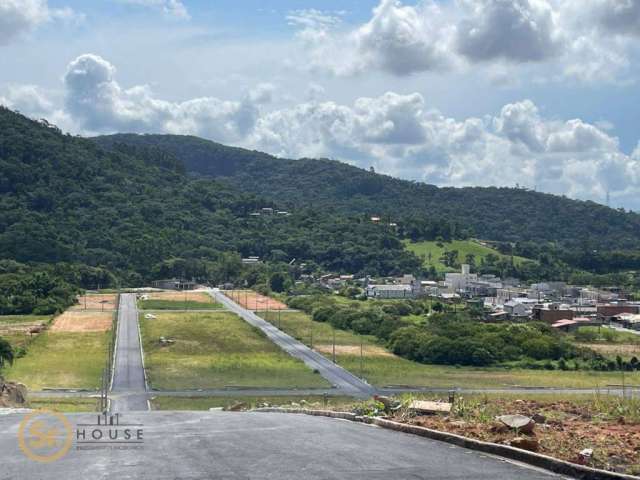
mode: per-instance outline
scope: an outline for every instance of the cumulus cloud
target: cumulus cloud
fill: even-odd
[[[258,115],[258,105],[268,100],[271,87],[266,85],[259,86],[257,90],[249,93],[243,101],[226,101],[211,97],[203,97],[181,102],[171,102],[156,98],[150,88],[145,85],[122,88],[115,78],[116,70],[111,63],[97,55],[86,54],[78,57],[69,64],[64,79],[66,91],[66,108],[78,121],[83,129],[94,132],[117,131],[129,131],[138,132],[159,131],[175,133],[190,133],[228,142],[238,142],[253,128]]]
[[[458,51],[472,61],[485,61],[499,59],[517,62],[540,61],[555,55],[560,47],[559,33],[553,18],[551,6],[544,0],[466,0],[468,12],[458,25],[457,30]]]
[[[75,13],[71,8],[67,7],[60,9],[50,9],[46,0],[0,0],[0,46],[8,44],[16,38],[25,33],[32,31],[40,25],[50,20],[77,21],[83,19],[82,15]]]
[[[419,0],[407,5],[398,0],[381,0],[368,21],[360,25],[346,26],[336,16],[315,10],[289,15],[290,23],[298,29],[297,35],[303,42],[311,66],[338,75],[353,75],[373,71],[380,71],[398,75],[407,75],[425,71],[441,72],[453,68],[463,68],[480,63],[498,67],[525,63],[545,65],[556,76],[570,77],[583,81],[614,81],[629,68],[629,53],[632,48],[631,38],[640,35],[640,3],[636,0],[481,0],[461,0],[437,3],[433,0]]]
[[[346,31],[339,28],[341,21],[339,16],[327,14],[316,10],[298,11],[288,16],[291,25],[300,27],[298,34],[310,51],[312,67],[326,69],[338,75],[349,75],[373,69],[377,69],[399,75],[409,74],[421,71],[448,68],[451,60],[449,49],[453,32],[443,19],[442,11],[435,2],[428,0],[415,7],[403,5],[396,0],[382,0],[374,10],[371,20],[355,29]]]
[[[580,119],[546,119],[535,103],[527,99],[505,105],[493,115],[458,119],[448,117],[430,107],[428,100],[418,93],[402,94],[391,92],[375,97],[361,97],[348,104],[322,100],[316,94],[299,103],[279,107],[270,102],[277,86],[259,83],[239,100],[227,100],[210,97],[195,98],[181,102],[172,102],[158,98],[148,86],[123,87],[117,80],[116,67],[98,55],[86,54],[71,61],[64,76],[65,105],[61,109],[48,93],[32,86],[14,87],[0,93],[0,101],[29,114],[75,124],[74,130],[87,134],[112,132],[169,133],[198,135],[216,141],[264,151],[284,157],[322,157],[337,158],[367,168],[372,165],[380,172],[441,185],[522,185],[553,193],[603,201],[608,191],[616,203],[640,209],[640,146],[630,156],[621,151],[618,140],[607,131],[606,126],[590,124]]]
[[[164,15],[169,18],[173,18],[185,20],[189,20],[191,17],[184,3],[180,0],[117,0],[121,3],[140,6],[155,9],[163,12]]]

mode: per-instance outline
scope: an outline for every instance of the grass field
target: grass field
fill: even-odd
[[[314,373],[303,364],[287,355],[262,334],[235,315],[227,312],[181,313],[158,313],[156,319],[145,319],[142,315],[140,320],[147,373],[151,385],[158,389],[182,389],[219,388],[227,386],[240,386],[286,388],[327,387],[328,383],[319,375]],[[176,341],[173,345],[161,346],[159,341],[160,336]]]
[[[53,397],[39,397],[37,398],[31,398],[28,403],[29,408],[38,409],[44,409],[64,413],[91,412],[97,412],[99,408],[99,400],[94,398],[76,397],[63,398]]]
[[[39,335],[29,344],[27,354],[22,358],[17,359],[11,367],[4,369],[2,373],[9,380],[16,381],[26,384],[29,390],[40,390],[44,387],[67,388],[82,388],[95,389],[99,388],[101,375],[106,359],[111,332],[70,333],[66,332],[46,332]]]
[[[43,323],[47,323],[51,320],[51,316],[25,315],[9,315],[7,316],[0,316],[0,329],[6,325],[28,323],[38,324]]]
[[[300,312],[280,312],[280,323],[277,312],[261,313],[268,320],[307,345],[311,345],[312,335],[314,348],[331,359],[333,348],[333,331],[336,338],[336,359],[339,364],[356,375],[361,375],[360,344],[363,346],[362,376],[370,383],[379,387],[392,385],[446,387],[468,387],[472,388],[526,386],[530,387],[603,388],[608,384],[622,384],[622,376],[620,372],[563,371],[552,371],[521,369],[460,367],[439,365],[426,365],[410,361],[394,355],[377,345],[373,337],[357,335],[348,331],[334,329],[329,324],[312,321],[307,314]],[[640,384],[640,372],[625,373],[625,384]]]
[[[144,300],[138,301],[138,307],[142,310],[214,310],[222,308],[222,304],[211,302],[187,301],[157,300],[151,299],[149,300]]]
[[[211,408],[227,407],[240,402],[246,403],[248,407],[253,408],[268,404],[272,406],[304,406],[310,408],[323,408],[336,409],[340,407],[348,408],[354,404],[354,399],[350,397],[338,397],[327,396],[326,399],[321,396],[282,396],[246,397],[242,396],[234,397],[172,397],[158,396],[151,400],[153,410],[207,410]]]
[[[11,316],[0,316],[0,337],[8,341],[14,349],[25,348],[37,336],[31,336],[28,332],[29,328],[43,324],[48,324],[52,318],[51,316],[22,315],[13,315]]]
[[[444,252],[458,250],[458,263],[465,263],[465,259],[468,254],[474,255],[476,264],[479,264],[481,259],[490,254],[494,254],[500,258],[511,258],[500,253],[496,250],[472,240],[456,240],[449,242],[444,242],[428,241],[413,243],[406,241],[405,244],[407,249],[424,259],[424,265],[428,268],[433,266],[439,273],[458,270],[446,266],[441,260]],[[514,256],[513,258],[516,265],[528,259],[522,257]],[[439,247],[438,243],[443,245]]]

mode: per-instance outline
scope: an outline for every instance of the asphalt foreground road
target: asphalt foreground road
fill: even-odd
[[[142,449],[108,449],[103,445],[94,445],[92,450],[77,450],[77,439],[67,455],[54,462],[45,464],[28,459],[19,448],[17,439],[19,424],[24,416],[19,414],[0,415],[0,479],[155,479],[271,479],[276,480],[297,479],[413,479],[538,480],[563,477],[505,460],[440,442],[380,428],[341,420],[292,414],[211,412],[132,412],[121,415],[120,423],[141,424],[144,443],[135,446]],[[75,431],[78,424],[95,423],[95,415],[75,414],[67,416]]]

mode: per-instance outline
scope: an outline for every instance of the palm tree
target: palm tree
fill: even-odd
[[[6,364],[12,364],[14,359],[14,353],[13,349],[9,343],[9,342],[1,338],[0,339],[0,369]]]

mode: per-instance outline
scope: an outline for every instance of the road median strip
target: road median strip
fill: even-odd
[[[506,458],[547,470],[557,474],[566,475],[583,480],[638,480],[640,477],[602,470],[572,463],[545,455],[516,448],[511,446],[482,441],[455,434],[397,422],[380,417],[374,417],[360,416],[350,412],[338,412],[326,410],[314,410],[299,408],[289,408],[268,407],[255,409],[250,411],[264,413],[278,413],[301,414],[348,420],[372,425],[400,432],[412,434],[431,439],[445,442],[469,449]]]

